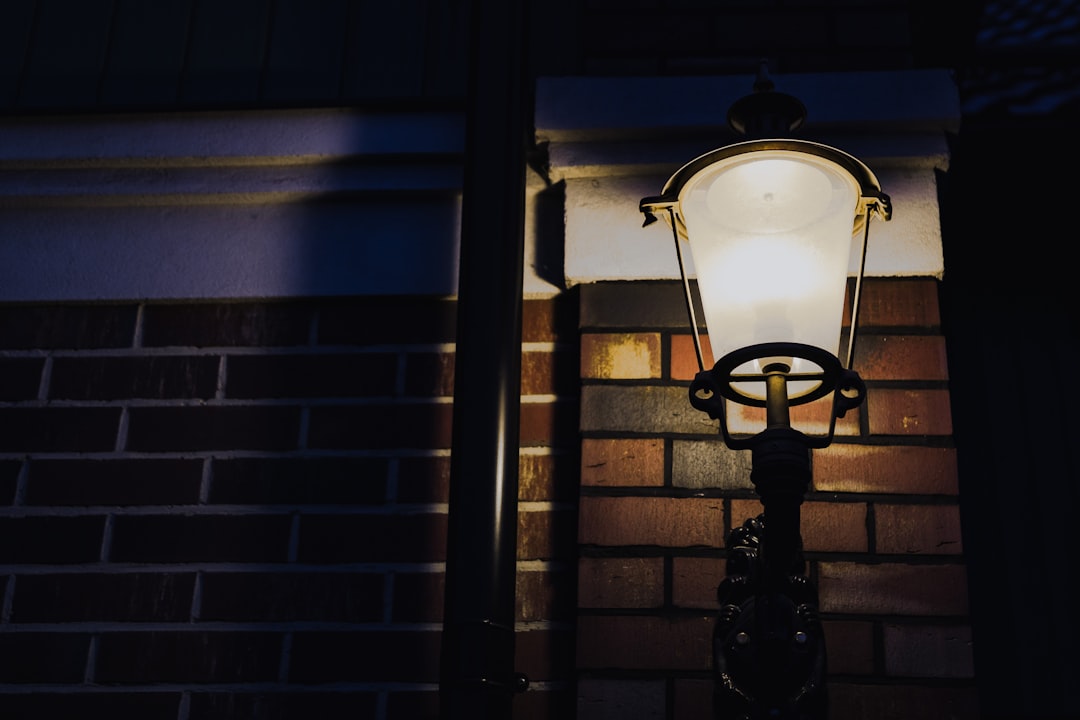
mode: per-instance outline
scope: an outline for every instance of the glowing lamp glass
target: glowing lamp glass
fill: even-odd
[[[679,212],[684,223],[699,284],[705,319],[714,355],[719,358],[737,349],[762,343],[781,342],[808,344],[838,355],[847,275],[853,244],[853,224],[860,195],[858,183],[842,166],[816,155],[788,150],[763,150],[729,157],[708,165],[687,180],[679,195]],[[757,361],[735,369],[736,373],[759,373],[763,362]],[[817,367],[802,367],[796,358],[791,372],[815,372]],[[743,389],[758,394],[750,384]]]

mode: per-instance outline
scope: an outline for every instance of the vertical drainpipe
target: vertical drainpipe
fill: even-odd
[[[525,1],[475,0],[471,3],[469,88],[464,170],[445,598],[440,679],[441,717],[445,720],[510,719],[514,690],[519,689],[514,670],[514,641],[524,210],[527,116],[531,91],[525,76]]]

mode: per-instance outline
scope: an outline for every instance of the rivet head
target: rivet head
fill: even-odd
[[[808,637],[806,633],[802,631],[797,631],[794,636],[795,642],[799,644],[804,644],[808,641]]]
[[[747,645],[750,641],[750,636],[745,632],[740,632],[736,634],[735,639],[736,643],[740,645]]]

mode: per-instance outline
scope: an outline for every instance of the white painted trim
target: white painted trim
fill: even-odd
[[[165,299],[240,299],[363,294],[456,294],[464,117],[457,112],[375,113],[331,109],[155,115],[8,118],[0,123],[0,301],[87,301]]]
[[[667,178],[686,162],[713,149],[738,140],[726,126],[726,112],[731,103],[750,92],[753,79],[737,77],[643,78],[571,78],[541,78],[537,95],[537,138],[547,144],[550,180],[564,183],[566,227],[565,272],[567,285],[619,279],[676,279],[679,275],[669,229],[662,222],[643,229],[637,202],[643,197],[659,194]],[[942,276],[944,272],[935,174],[948,168],[947,134],[959,128],[960,108],[957,90],[949,71],[921,70],[917,71],[773,76],[777,90],[797,96],[808,108],[808,122],[796,136],[838,147],[868,163],[893,201],[893,221],[872,224],[867,261],[867,276]]]

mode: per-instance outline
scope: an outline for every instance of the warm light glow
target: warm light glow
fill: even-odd
[[[709,165],[687,181],[680,196],[680,213],[685,223],[702,296],[705,319],[716,358],[737,349],[764,342],[792,342],[812,345],[838,355],[846,279],[851,250],[853,222],[860,193],[855,179],[839,165],[810,154],[787,150],[769,150],[736,155]],[[759,367],[743,367],[735,372],[759,372]],[[800,366],[797,360],[793,372],[817,370]]]

